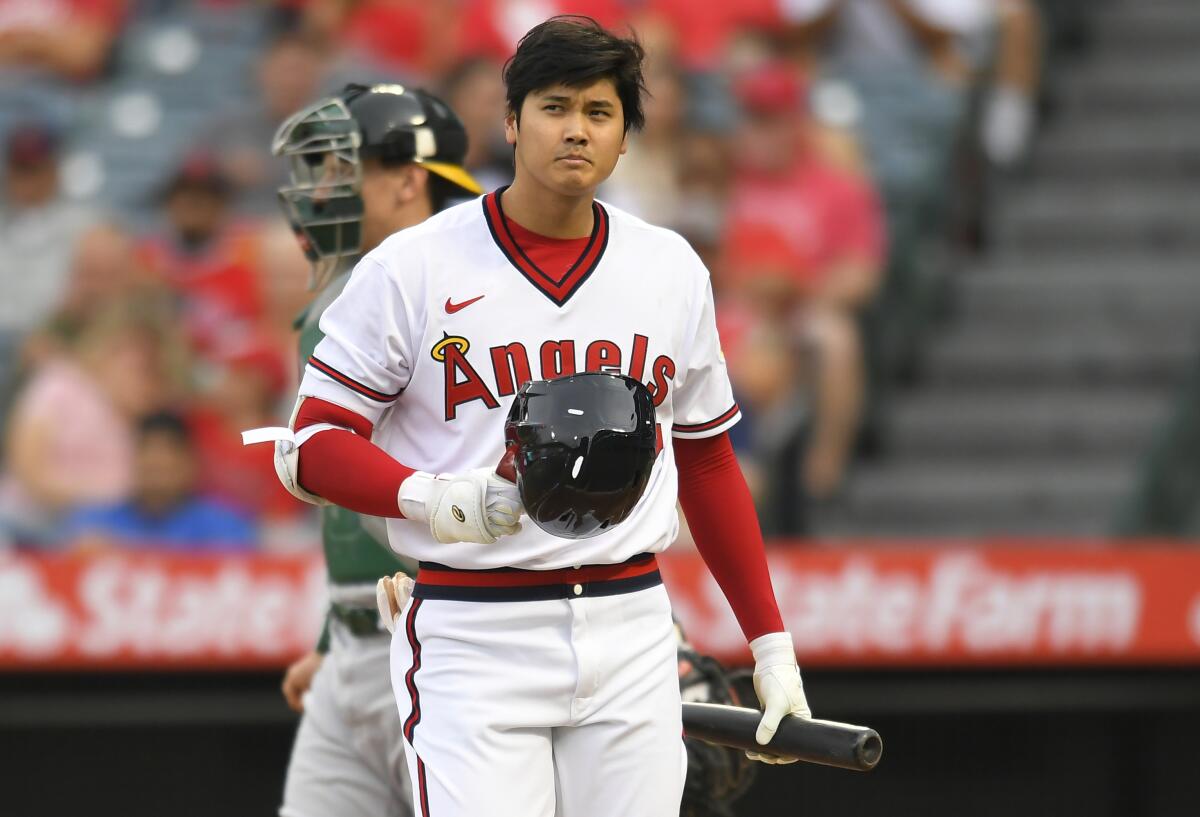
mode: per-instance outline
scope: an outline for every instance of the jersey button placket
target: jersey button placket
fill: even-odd
[[[570,596],[568,602],[572,616],[571,639],[576,661],[577,684],[571,706],[571,716],[577,718],[583,716],[595,692],[597,677],[597,657],[594,653],[596,646],[588,620],[588,605],[589,599],[583,596],[584,587],[580,582],[570,587]]]

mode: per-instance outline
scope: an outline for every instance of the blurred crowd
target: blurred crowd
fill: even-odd
[[[986,245],[987,179],[1020,165],[1036,128],[1046,45],[1060,5],[1034,0],[367,0],[0,0],[0,123],[4,170],[0,203],[0,543],[54,550],[127,546],[287,550],[314,546],[318,535],[308,510],[283,491],[262,451],[240,447],[239,430],[285,421],[298,372],[293,322],[307,302],[308,265],[275,207],[285,166],[269,154],[272,132],[290,112],[351,80],[416,84],[442,94],[470,132],[469,170],[490,190],[511,180],[511,154],[504,142],[501,66],[523,32],[552,13],[581,13],[617,29],[632,26],[648,49],[646,122],[599,198],[684,234],[713,272],[720,332],[745,419],[733,433],[768,534],[806,533],[807,508],[836,494],[855,458],[872,452],[872,428],[923,304],[913,258],[931,241],[972,253]]]

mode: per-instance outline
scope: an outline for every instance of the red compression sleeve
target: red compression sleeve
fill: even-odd
[[[373,426],[367,419],[352,411],[320,399],[308,397],[302,403],[294,425],[295,431],[320,423],[327,423],[354,430],[330,429],[316,434],[300,448],[298,481],[304,489],[335,504],[356,512],[385,517],[402,517],[398,504],[399,485],[415,471],[403,465],[370,441]]]
[[[672,440],[679,474],[679,498],[700,554],[724,593],[748,641],[762,635],[785,630],[770,581],[762,535],[751,496],[727,435],[723,433],[709,438]]]

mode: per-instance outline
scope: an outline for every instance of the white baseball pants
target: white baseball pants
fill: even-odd
[[[392,643],[392,681],[404,730],[416,814],[422,817],[674,817],[678,815],[687,762],[683,742],[675,640],[669,601],[661,584],[607,596],[603,582],[567,585],[566,598],[514,601],[437,599],[420,577]]]

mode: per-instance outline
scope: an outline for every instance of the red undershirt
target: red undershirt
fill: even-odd
[[[505,219],[515,242],[533,264],[552,278],[556,283],[560,283],[586,249],[591,236],[565,239],[548,237],[532,232],[511,219]]]
[[[703,439],[675,439],[672,443],[679,475],[679,499],[702,558],[722,589],[748,641],[784,629],[769,577],[764,545],[753,503],[726,432]],[[356,512],[385,517],[402,517],[397,500],[400,483],[414,472],[371,443],[372,424],[362,416],[327,401],[306,397],[295,420],[295,431],[319,423],[330,423],[352,431],[331,430],[316,434],[301,448],[298,481],[307,491]],[[508,225],[521,249],[538,268],[560,281],[587,246],[589,238],[556,239],[538,235],[510,220]]]

